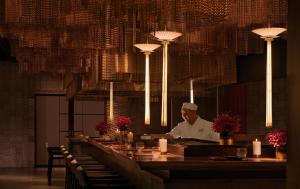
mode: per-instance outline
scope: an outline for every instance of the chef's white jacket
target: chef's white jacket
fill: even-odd
[[[174,128],[167,134],[169,134],[175,138],[180,138],[178,137],[185,138],[191,138],[204,140],[213,141],[219,141],[219,133],[214,132],[212,128],[212,122],[207,121],[203,119],[198,116],[197,120],[195,121],[193,125],[190,124],[186,121],[181,122]]]

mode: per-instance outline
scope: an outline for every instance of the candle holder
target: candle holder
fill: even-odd
[[[160,152],[160,148],[156,147],[152,147],[152,158],[154,159],[158,159],[159,158],[161,153]]]
[[[233,145],[234,141],[233,143],[233,138],[231,137],[227,138],[220,138],[219,143],[219,145]]]
[[[242,158],[246,158],[247,156],[247,148],[245,147],[239,147],[241,148],[237,148],[236,151],[236,156]]]
[[[121,130],[120,133],[120,143],[124,145],[125,143],[126,145],[127,139],[127,131],[125,130]]]
[[[130,131],[127,135],[127,143],[131,145],[133,142],[133,133],[131,132]]]
[[[276,159],[281,160],[286,160],[287,158],[286,148],[284,147],[276,147],[275,150],[275,155]]]

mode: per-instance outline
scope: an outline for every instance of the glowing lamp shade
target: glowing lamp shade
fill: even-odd
[[[273,39],[278,37],[278,35],[287,30],[284,28],[280,28],[272,27],[274,28],[269,27],[271,28],[261,28],[253,30],[251,31],[254,33],[261,36],[261,38],[271,38]]]
[[[134,46],[139,49],[142,50],[140,51],[145,53],[147,52],[151,53],[152,52],[156,49],[160,47],[162,45],[156,44],[151,44],[145,43],[147,44],[135,44]]]
[[[176,38],[181,36],[182,34],[178,32],[163,30],[165,31],[158,31],[150,33],[155,37],[158,39],[157,40],[162,42],[163,46],[163,67],[162,86],[162,99],[161,118],[161,126],[165,127],[166,125],[167,127],[167,85],[168,65],[168,46],[169,42],[174,40]]]
[[[135,44],[134,46],[139,49],[144,53],[146,58],[145,59],[145,125],[150,125],[150,70],[149,59],[149,55],[156,49],[162,45],[154,44]]]
[[[177,38],[181,36],[182,34],[178,32],[170,31],[162,30],[164,31],[158,31],[150,33],[160,41],[172,41]]]
[[[273,39],[278,37],[278,35],[287,30],[284,28],[274,28],[268,27],[270,28],[261,28],[253,30],[251,31],[254,33],[260,35],[266,42],[267,40],[267,54],[266,73],[266,127],[272,127],[272,80],[272,43]]]

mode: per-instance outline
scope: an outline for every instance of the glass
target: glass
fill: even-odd
[[[144,143],[142,142],[136,142],[135,147],[136,145],[137,153],[142,153],[142,152],[144,148]]]
[[[160,156],[160,152],[161,154],[159,147],[152,147],[152,158],[154,159],[158,159]]]
[[[236,154],[236,156],[242,158],[246,158],[247,156],[247,148],[237,148],[236,151],[237,149]]]

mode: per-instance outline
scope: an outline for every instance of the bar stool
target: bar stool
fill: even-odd
[[[71,155],[65,150],[64,155],[66,162],[66,167],[69,171],[66,171],[66,189],[84,189],[105,188],[109,189],[116,188],[135,188],[135,186],[129,183],[128,179],[125,178],[119,175],[114,171],[101,163],[93,159],[93,157],[88,157],[88,155]],[[79,157],[78,159],[74,157]]]
[[[88,155],[79,154],[73,155],[72,155],[64,148],[61,149],[61,150],[64,156],[66,167],[65,186],[66,189],[72,189],[77,187],[78,189],[78,182],[75,177],[74,173],[75,169],[74,170],[74,165],[78,166],[80,164],[78,163],[86,164],[85,166],[87,166],[87,170],[93,170],[97,169],[98,170],[100,169],[107,170],[107,169],[104,165],[99,163],[99,162],[94,160],[94,158]],[[79,163],[77,160],[78,157],[79,161]],[[72,168],[73,165],[73,170]],[[76,156],[76,160],[75,158]]]
[[[130,184],[128,180],[123,177],[119,175],[103,175],[102,172],[99,176],[99,174],[92,175],[94,176],[92,177],[84,170],[79,170],[86,182],[88,189],[101,188],[112,189],[116,188],[129,189],[134,189],[135,187],[135,185]]]
[[[84,170],[82,166],[79,165],[77,168],[75,162],[74,162],[72,163],[71,164],[72,170],[77,180],[75,187],[77,189],[79,184],[82,189],[95,189],[99,188],[108,189],[120,188],[127,189],[131,189],[135,188],[135,186],[129,183],[128,180],[120,176],[115,173],[104,171],[92,171],[94,174],[92,178],[89,174],[92,172]]]
[[[63,159],[63,156],[61,152],[61,148],[59,147],[49,147],[49,145],[50,144],[46,143],[45,144],[48,154],[48,167],[47,172],[48,184],[50,187],[51,183],[52,176],[53,160],[56,159]]]
[[[91,156],[82,154],[79,154],[71,155],[67,149],[63,146],[61,146],[61,152],[63,155],[65,162],[65,169],[66,167],[65,176],[65,189],[73,189],[76,185],[77,187],[78,183],[76,183],[76,180],[72,170],[71,169],[71,161],[74,160],[74,157],[78,158],[78,159],[91,161],[94,160]],[[76,163],[77,165],[77,160]]]

